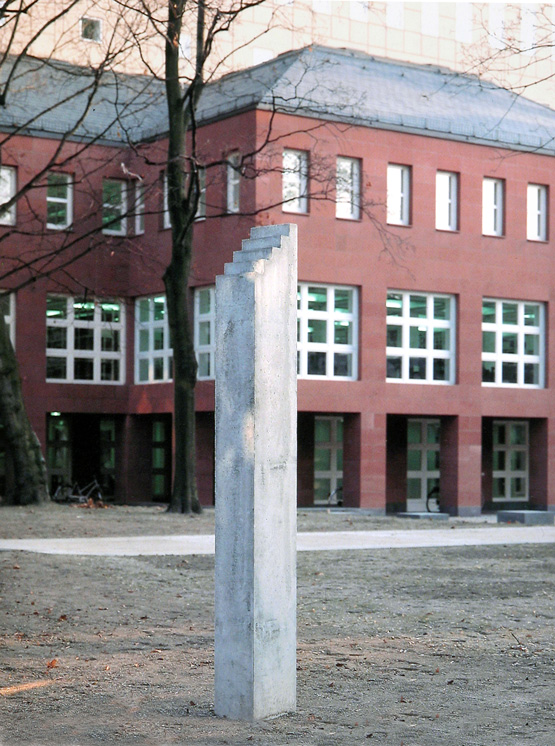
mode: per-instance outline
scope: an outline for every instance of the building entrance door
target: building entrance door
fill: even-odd
[[[440,452],[440,419],[416,418],[408,418],[407,426],[407,512],[421,512],[427,510],[426,499],[433,489],[438,495],[440,474],[439,464]]]

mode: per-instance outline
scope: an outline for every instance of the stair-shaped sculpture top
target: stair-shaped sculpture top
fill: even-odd
[[[250,238],[242,241],[242,250],[233,252],[233,262],[225,264],[224,275],[240,275],[252,272],[264,272],[264,266],[263,261],[270,258],[274,250],[282,247],[282,238],[296,238],[297,225],[293,224],[279,224],[281,225],[260,226],[252,228],[250,232]]]

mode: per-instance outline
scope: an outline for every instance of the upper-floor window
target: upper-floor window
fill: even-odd
[[[361,175],[360,160],[355,158],[343,157],[338,157],[336,169],[336,216],[340,218],[352,219],[355,220],[360,218]]]
[[[0,206],[6,203],[13,198],[16,192],[16,169],[8,166],[0,166]],[[0,211],[0,225],[14,225],[16,221],[16,207],[15,203],[10,206]]]
[[[134,211],[135,215],[134,224],[134,231],[136,235],[142,235],[145,231],[145,187],[143,182],[137,181],[135,182],[134,205]]]
[[[523,386],[539,388],[544,386],[544,377],[545,315],[544,304],[525,301],[512,301],[484,298],[482,306],[482,385],[511,386]]]
[[[483,235],[500,236],[504,235],[504,199],[505,183],[503,179],[489,178],[484,178],[483,183],[482,206],[482,231]]]
[[[164,294],[137,299],[135,307],[135,383],[165,382],[172,380],[173,372],[173,351],[171,347],[166,302]]]
[[[203,167],[198,167],[198,185],[199,191],[197,207],[195,218],[197,220],[202,220],[206,218],[206,169]]]
[[[444,171],[438,171],[436,174],[436,229],[441,230],[454,231],[458,231],[458,184],[459,178],[457,173]]]
[[[215,377],[214,361],[215,347],[215,286],[195,289],[194,302],[194,342],[198,365],[197,377],[201,380],[206,379],[211,379]]]
[[[241,165],[241,157],[239,153],[233,153],[228,156],[226,167],[226,185],[227,187],[226,202],[227,213],[238,213],[240,209],[240,183],[241,175],[240,171]]]
[[[285,149],[283,153],[283,174],[282,189],[283,211],[289,212],[304,213],[308,212],[308,153],[305,151]]]
[[[47,175],[47,192],[46,196],[47,218],[47,228],[58,230],[67,228],[72,225],[73,217],[73,188],[71,177],[67,174],[52,172]]]
[[[127,203],[127,185],[125,181],[108,179],[103,180],[103,210],[102,215],[103,233],[114,235],[125,235],[127,227],[126,215]]]
[[[386,305],[387,313],[387,380],[416,383],[455,384],[455,296],[398,291],[388,291]]]
[[[411,188],[411,167],[404,165],[392,164],[388,164],[387,171],[387,221],[389,224],[402,225],[409,225],[411,218],[410,194]]]
[[[348,286],[336,286],[301,283],[298,287],[298,377],[311,377],[356,380],[358,373],[358,296],[356,288]]]
[[[47,336],[46,344],[47,362],[46,377],[48,381],[83,383],[124,383],[125,377],[124,336],[125,332],[124,315],[124,306],[119,301],[78,298],[50,295],[47,298],[46,316]]]
[[[8,328],[10,339],[14,347],[15,345],[15,298],[14,294],[4,294],[0,294],[0,312],[3,315],[5,324]]]
[[[98,19],[83,17],[80,22],[81,38],[88,41],[101,42],[102,38],[102,27],[101,20]]]
[[[534,241],[546,241],[548,236],[548,190],[547,186],[534,184],[528,184],[527,191],[527,239]]]

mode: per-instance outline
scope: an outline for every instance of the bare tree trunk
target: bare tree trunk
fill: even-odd
[[[13,460],[14,482],[4,499],[8,504],[21,505],[44,502],[49,499],[46,467],[38,439],[31,426],[24,407],[17,362],[9,335],[9,331],[2,314],[0,314],[0,421],[3,425],[7,454]]]

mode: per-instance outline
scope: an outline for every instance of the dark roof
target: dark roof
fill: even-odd
[[[258,66],[227,75],[207,86],[200,100],[197,116],[199,124],[225,118],[242,111],[259,108],[360,125],[526,150],[555,154],[555,111],[476,77],[429,65],[420,65],[373,57],[363,53],[314,45],[286,53]],[[25,58],[18,67],[5,107],[0,107],[0,129],[7,131],[21,127],[24,132],[37,135],[61,135],[74,126],[73,137],[112,143],[135,142],[163,136],[167,129],[167,112],[163,82],[146,76],[105,73],[93,95],[94,73],[87,69],[61,62]],[[4,64],[0,70],[0,81],[5,80],[10,65]]]
[[[199,115],[203,119],[217,119],[237,111],[255,107],[362,125],[520,149],[537,150],[555,154],[555,111],[477,77],[429,65],[421,65],[373,57],[364,53],[315,45],[299,50],[288,52],[259,66],[227,75],[207,88],[202,98]]]

